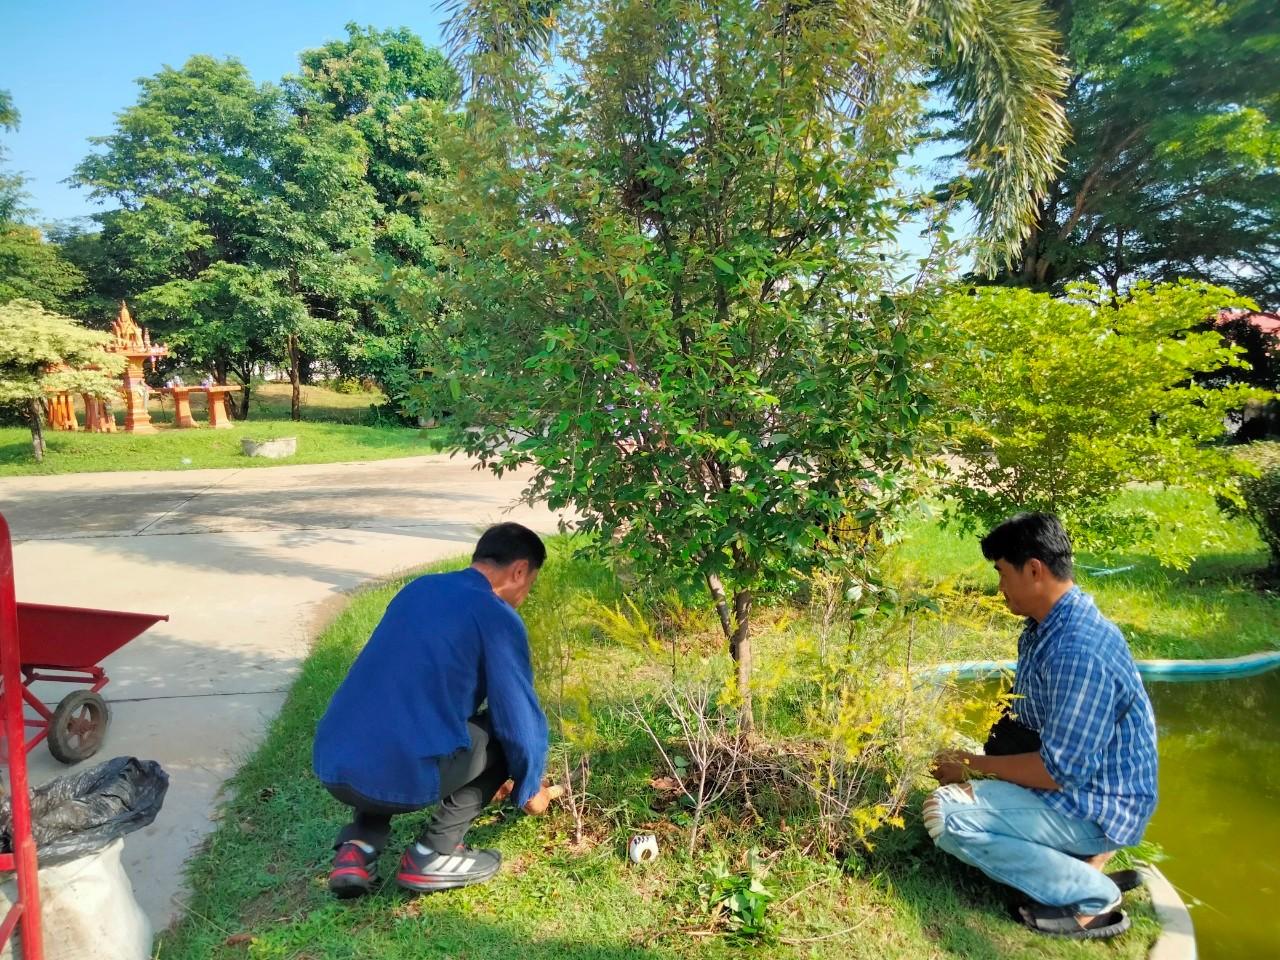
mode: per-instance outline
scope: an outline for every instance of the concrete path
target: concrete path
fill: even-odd
[[[152,826],[129,837],[124,857],[140,903],[159,930],[182,912],[182,864],[209,830],[220,786],[256,744],[275,715],[312,637],[352,587],[470,549],[481,528],[508,518],[553,533],[558,519],[546,510],[514,505],[525,483],[521,476],[494,477],[461,457],[435,456],[365,463],[167,473],[124,473],[0,479],[0,507],[14,535],[17,594],[22,601],[162,613],[171,615],[104,662],[111,681],[104,694],[112,704],[112,726],[105,748],[85,765],[121,754],[160,761],[172,777],[163,812]],[[38,783],[67,772],[41,745],[31,756],[32,777]],[[37,691],[46,702],[54,702],[73,688],[50,684]]]

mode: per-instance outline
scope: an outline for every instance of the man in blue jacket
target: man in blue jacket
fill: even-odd
[[[449,889],[487,881],[500,869],[500,853],[464,845],[465,833],[487,803],[514,793],[516,804],[531,814],[543,814],[551,797],[542,781],[547,749],[547,722],[535,692],[526,629],[515,609],[525,600],[547,555],[538,535],[516,523],[502,523],[487,530],[477,543],[469,569],[420,577],[400,590],[332,699],[316,731],[312,760],[316,775],[336,799],[353,808],[352,822],[339,833],[329,887],[338,898],[357,897],[370,891],[375,878],[374,862],[389,838],[391,817],[439,803],[423,835],[403,853],[395,879],[400,886],[421,892]]]

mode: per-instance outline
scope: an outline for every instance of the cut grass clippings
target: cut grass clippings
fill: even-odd
[[[623,960],[675,957],[720,958],[752,956],[893,960],[1102,957],[1140,959],[1158,931],[1142,893],[1128,900],[1135,930],[1105,946],[1041,939],[1007,919],[999,894],[989,883],[933,849],[918,825],[888,835],[873,856],[852,860],[849,870],[788,840],[776,824],[735,823],[720,817],[710,826],[708,846],[692,857],[684,854],[683,829],[652,807],[647,778],[661,771],[651,744],[629,724],[601,718],[602,747],[593,755],[593,792],[601,806],[587,845],[573,846],[569,814],[558,808],[542,819],[496,810],[481,818],[468,841],[501,850],[505,867],[489,885],[423,897],[409,897],[388,882],[363,901],[338,903],[325,890],[332,840],[345,812],[310,775],[310,752],[315,726],[332,693],[402,581],[362,591],[318,640],[267,739],[232,781],[218,828],[189,868],[194,890],[188,916],[159,941],[160,958],[417,958]],[[704,868],[720,857],[737,871],[752,846],[766,852],[774,934],[762,945],[734,938],[708,916],[697,889]],[[585,560],[567,560],[564,544],[558,544],[531,601],[546,610],[569,606],[586,583],[611,602],[621,589],[606,570]],[[589,669],[622,698],[649,683],[633,652],[598,644]],[[625,859],[626,836],[639,828],[660,833],[665,853],[654,863],[633,866]],[[396,818],[395,835],[380,865],[384,877],[427,817],[420,814]]]

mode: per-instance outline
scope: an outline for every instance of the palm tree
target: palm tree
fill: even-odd
[[[1050,15],[1041,0],[775,0],[757,5],[796,27],[797,47],[803,49],[806,33],[895,25],[916,42],[913,60],[895,65],[895,83],[914,83],[927,75],[951,115],[972,169],[965,196],[977,210],[978,263],[991,267],[1014,256],[1032,229],[1039,201],[1060,165],[1062,152],[1070,133],[1062,102],[1067,75]],[[515,58],[549,59],[560,14],[574,4],[559,0],[442,0],[438,7],[445,12],[448,50],[466,79],[464,89],[473,93],[500,75],[503,64]],[[848,88],[848,70],[834,70],[829,74],[832,93]],[[587,1],[600,8],[629,6],[628,0]]]

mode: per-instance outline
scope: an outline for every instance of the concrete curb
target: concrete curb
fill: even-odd
[[[1179,660],[1157,659],[1136,661],[1139,673],[1145,678],[1175,681],[1254,676],[1280,666],[1280,651],[1264,651],[1239,657],[1195,660]],[[976,660],[946,662],[922,669],[925,676],[948,677],[964,680],[981,679],[998,675],[1005,672],[1013,672],[1016,661]]]
[[[1143,864],[1140,868],[1145,877],[1150,897],[1162,930],[1149,952],[1147,960],[1196,960],[1197,954],[1193,922],[1188,909],[1175,888],[1156,866]]]

